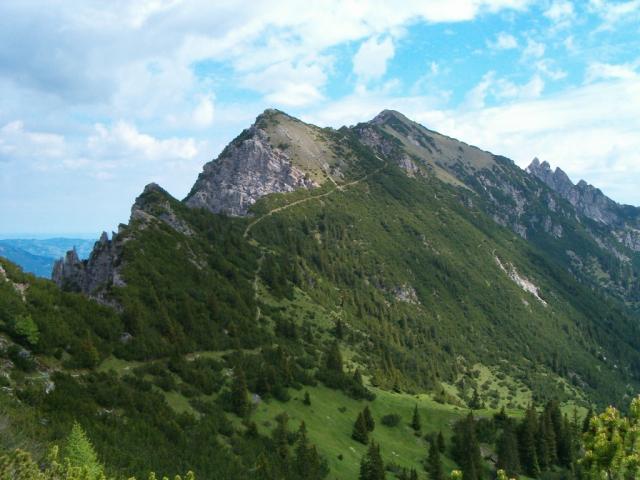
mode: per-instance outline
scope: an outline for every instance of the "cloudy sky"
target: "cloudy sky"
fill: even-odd
[[[315,124],[338,127],[368,120],[384,108],[395,109],[433,129],[511,158],[524,167],[536,156],[564,169],[576,180],[584,178],[621,203],[640,204],[640,0],[406,0],[401,2],[338,0],[315,1],[153,0],[69,1],[3,0],[0,4],[0,235],[94,234],[127,221],[131,203],[144,185],[154,180],[180,199],[188,192],[203,163],[211,159],[265,108],[274,106]]]

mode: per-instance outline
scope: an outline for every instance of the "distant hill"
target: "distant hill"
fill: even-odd
[[[66,251],[75,248],[80,259],[87,259],[96,240],[69,238],[51,238],[49,239],[8,239],[0,240],[0,255],[19,265],[26,271],[45,278],[50,278],[54,262],[65,254]]]

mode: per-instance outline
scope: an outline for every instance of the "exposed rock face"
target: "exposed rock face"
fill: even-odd
[[[223,213],[234,216],[247,216],[249,207],[262,197],[269,194],[290,192],[302,188],[310,189],[319,186],[304,171],[293,164],[287,152],[271,145],[267,133],[256,123],[228,146],[217,159],[206,164],[189,195],[185,200],[187,205],[194,208],[204,208],[214,213]]]
[[[627,227],[620,231],[614,233],[617,239],[624,245],[632,250],[636,252],[640,252],[640,230],[631,227]]]
[[[138,220],[143,226],[156,219],[158,219],[177,231],[191,237],[194,233],[191,227],[182,219],[177,216],[168,199],[170,198],[169,194],[156,183],[151,183],[146,185],[141,195],[137,197],[131,209],[130,223]],[[148,197],[155,192],[167,198],[162,201],[149,201]]]
[[[513,265],[509,263],[504,265],[496,255],[494,259],[501,270],[515,283],[523,290],[534,296],[542,305],[547,306],[547,302],[541,298],[539,288],[535,284],[525,277],[520,274]]]
[[[413,304],[420,304],[417,294],[415,290],[412,286],[406,284],[394,288],[393,293],[397,301]]]
[[[578,212],[587,217],[609,226],[618,226],[624,223],[619,212],[620,205],[607,197],[598,189],[582,180],[575,186],[566,173],[559,168],[552,170],[548,162],[541,162],[536,157],[526,170],[540,179],[575,207]]]
[[[63,259],[58,260],[54,265],[52,280],[63,289],[78,291],[97,298],[101,298],[99,293],[103,288],[111,285],[118,286],[125,285],[117,269],[118,257],[117,234],[113,235],[112,240],[108,240],[108,234],[104,231],[95,246],[88,260],[81,261],[75,250],[70,250]]]

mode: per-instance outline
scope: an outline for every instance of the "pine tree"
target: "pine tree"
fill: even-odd
[[[356,369],[354,373],[353,378],[354,383],[360,386],[363,386],[363,379],[359,369]]]
[[[273,469],[270,463],[268,457],[264,453],[260,453],[256,461],[254,472],[254,480],[271,480],[274,478]]]
[[[362,412],[360,412],[354,425],[352,433],[352,438],[357,441],[366,445],[368,441],[368,431],[366,421]]]
[[[372,442],[371,442],[367,451],[361,461],[360,467],[359,480],[385,480],[384,464],[380,452],[379,446]]]
[[[435,442],[431,441],[430,445],[426,467],[430,480],[444,480],[444,475],[441,461],[440,454],[438,447]]]
[[[364,420],[367,428],[368,432],[372,432],[375,428],[375,422],[370,411],[369,406],[365,406],[365,407],[362,413],[363,413]]]
[[[528,476],[536,478],[540,474],[540,469],[538,461],[536,445],[537,425],[537,414],[534,407],[530,406],[526,412],[525,417],[522,422],[519,429],[518,441],[520,453],[520,464],[524,471]]]
[[[519,455],[517,439],[513,429],[512,421],[508,421],[503,424],[504,425],[502,433],[497,442],[497,453],[498,457],[497,464],[498,468],[506,471],[509,476],[515,476],[520,472],[521,468],[519,459]]]
[[[310,406],[311,404],[310,396],[308,392],[309,391],[305,391],[304,397],[303,401],[304,405]]]
[[[420,432],[421,428],[421,422],[420,415],[419,413],[417,403],[414,408],[411,424],[412,429],[416,432]]]
[[[593,410],[590,408],[587,413],[583,421],[582,428],[582,433],[584,433],[588,432],[590,428],[590,424],[591,420],[594,415]]]
[[[289,419],[287,413],[281,413],[276,418],[277,424],[272,433],[272,438],[274,443],[277,456],[280,462],[281,469],[286,472],[290,462],[290,455],[288,439],[289,438],[288,423]]]
[[[446,449],[446,445],[444,435],[443,437],[442,430],[438,432],[437,440],[437,444],[439,452],[442,454],[444,453]]]
[[[336,323],[335,321],[335,326],[334,331],[336,339],[341,340],[344,338],[344,327],[343,323],[341,319],[337,319]]]
[[[297,435],[294,460],[294,470],[300,478],[311,480],[320,480],[324,475],[325,471],[319,454],[315,446],[310,443],[307,436],[306,427],[305,423],[301,422]]]
[[[331,345],[325,355],[325,367],[330,371],[341,373],[343,372],[343,361],[338,342],[336,341],[331,344]]]
[[[558,461],[560,465],[566,468],[571,468],[574,462],[575,452],[574,447],[575,441],[573,437],[573,428],[571,423],[569,420],[567,414],[563,418],[563,426],[557,441]]]
[[[453,446],[453,450],[454,458],[460,466],[466,480],[482,480],[482,460],[478,441],[476,436],[475,427],[475,421],[471,412],[466,418],[456,423],[454,427]]]
[[[246,379],[243,371],[238,365],[234,370],[233,382],[231,388],[231,398],[232,410],[240,417],[244,417],[249,414],[251,406],[248,394]]]
[[[63,456],[69,460],[71,466],[86,469],[89,479],[98,479],[103,471],[103,467],[98,460],[97,455],[90,441],[81,426],[75,422],[67,439],[63,452]]]
[[[469,403],[469,408],[472,410],[477,410],[483,408],[484,406],[477,390],[477,389],[474,388],[473,394],[472,398]]]

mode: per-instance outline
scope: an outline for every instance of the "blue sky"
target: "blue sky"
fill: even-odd
[[[204,163],[210,160],[265,108],[276,107],[312,123],[337,127],[368,120],[385,108],[397,109],[428,127],[527,165],[536,156],[564,169],[574,180],[587,179],[620,203],[640,204],[640,0],[426,0],[397,2],[333,0],[320,1],[264,0],[258,2],[179,0],[52,1],[6,0],[0,3],[0,235],[93,235],[127,221],[131,204],[144,185],[154,180],[180,199],[187,193]]]

